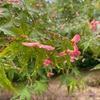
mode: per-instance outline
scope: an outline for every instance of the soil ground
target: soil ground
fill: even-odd
[[[66,86],[62,86],[61,88],[57,88],[59,87],[60,80],[56,78],[50,79],[50,85],[49,83],[50,88],[50,91],[46,91],[44,98],[41,96],[40,95],[36,97],[34,97],[33,95],[32,100],[100,100],[100,85],[98,85],[98,83],[100,80],[100,71],[95,71],[91,72],[83,72],[83,79],[84,79],[86,83],[86,87],[85,89],[80,91],[77,89],[75,89],[75,90],[72,94],[68,95],[67,91]],[[0,100],[10,100],[10,99],[12,95],[13,94],[5,90],[1,90],[0,93]]]

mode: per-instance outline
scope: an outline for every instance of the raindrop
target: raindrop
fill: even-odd
[[[39,14],[40,16],[42,15],[40,14]]]
[[[32,19],[29,20],[32,22]]]
[[[15,15],[12,15],[12,17],[15,17]]]
[[[49,22],[51,22],[50,18],[48,21]]]

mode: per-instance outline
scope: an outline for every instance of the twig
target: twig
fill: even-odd
[[[1,53],[7,46],[8,45],[17,39],[15,38],[13,38],[6,43],[5,44],[0,50]]]

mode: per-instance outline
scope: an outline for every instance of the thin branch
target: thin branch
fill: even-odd
[[[12,38],[6,43],[5,44],[0,50],[1,53],[10,43],[11,43],[16,40],[16,38]]]

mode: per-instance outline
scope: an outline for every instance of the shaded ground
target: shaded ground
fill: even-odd
[[[95,71],[90,73],[86,72],[82,73],[85,74],[82,76],[84,76],[83,78],[86,82],[87,83],[86,88],[85,90],[80,90],[82,91],[77,90],[77,89],[70,95],[67,94],[66,86],[61,86],[63,87],[59,88],[58,89],[60,81],[59,80],[55,78],[50,80],[50,85],[49,83],[50,87],[50,91],[48,91],[45,93],[44,100],[100,100],[100,86],[96,86],[99,84],[100,78],[100,71]],[[12,95],[13,94],[7,91],[1,91],[0,96],[0,100],[10,100],[10,99]],[[40,96],[39,96],[35,98],[34,96],[32,100],[42,100],[44,99]]]
[[[77,90],[77,89],[70,95],[67,94],[66,86],[62,86],[59,90],[58,87],[59,87],[58,83],[60,82],[55,82],[55,80],[53,80],[50,85],[50,92],[47,92],[44,98],[44,100],[100,100],[100,87],[98,86],[93,87],[91,86],[86,86],[86,89],[82,91]],[[42,99],[38,97],[38,99],[36,100],[40,100]]]

